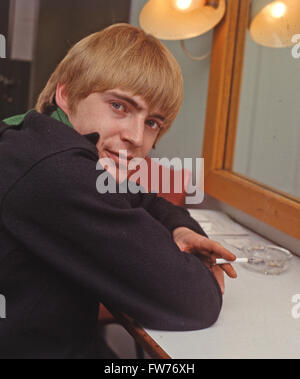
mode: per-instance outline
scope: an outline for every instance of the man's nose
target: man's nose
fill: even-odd
[[[143,145],[144,137],[144,120],[139,119],[133,121],[127,125],[125,129],[123,129],[122,134],[122,139],[127,141],[129,142],[136,147],[140,147]]]

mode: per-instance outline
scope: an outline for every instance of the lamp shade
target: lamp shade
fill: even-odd
[[[142,29],[146,32],[162,40],[182,40],[196,37],[207,32],[220,22],[225,13],[225,0],[183,0],[181,3],[180,0],[149,0],[140,13],[139,22]]]
[[[268,0],[252,0],[250,31],[252,39],[257,43],[264,46],[276,48],[289,47],[293,45],[292,38],[294,34],[299,34],[300,30],[300,0],[284,0],[280,1]]]

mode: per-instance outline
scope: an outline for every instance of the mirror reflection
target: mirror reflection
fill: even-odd
[[[239,114],[233,171],[293,197],[300,201],[300,109],[299,102],[300,80],[300,59],[292,52],[295,47],[281,48],[271,48],[255,43],[248,30],[247,35]]]

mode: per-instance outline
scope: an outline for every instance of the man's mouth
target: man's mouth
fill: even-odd
[[[105,151],[109,158],[113,159],[118,166],[117,167],[120,165],[121,166],[127,166],[129,162],[133,157],[132,156],[128,156],[123,154],[119,154],[119,153],[108,150],[105,150]]]

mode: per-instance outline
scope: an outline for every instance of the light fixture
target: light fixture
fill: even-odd
[[[192,10],[203,6],[204,4],[204,0],[173,0],[173,5],[175,8],[176,9],[182,12],[188,12],[192,11]]]
[[[250,33],[252,38],[255,42],[264,46],[276,48],[289,47],[293,45],[292,37],[300,32],[300,0],[252,0],[250,27]]]
[[[202,57],[194,57],[186,50],[183,40],[196,37],[207,32],[220,22],[225,13],[225,0],[149,0],[140,13],[139,22],[142,29],[146,32],[162,40],[180,40],[185,53],[192,59],[201,60],[210,55],[208,54]]]

